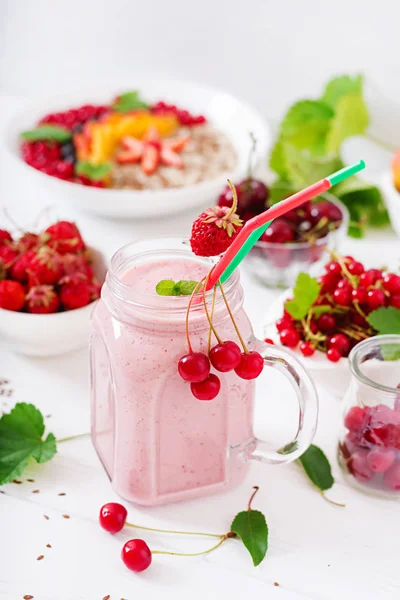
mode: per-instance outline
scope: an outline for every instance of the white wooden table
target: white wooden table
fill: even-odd
[[[253,485],[261,486],[254,505],[265,513],[270,531],[270,543],[266,560],[257,568],[252,567],[249,554],[239,542],[230,539],[214,553],[199,558],[155,557],[151,569],[140,575],[129,572],[118,557],[124,541],[142,535],[129,529],[111,537],[98,526],[97,518],[100,505],[118,500],[88,438],[60,444],[58,455],[50,462],[40,466],[35,464],[21,477],[22,483],[5,485],[0,496],[0,599],[19,600],[29,593],[36,600],[100,600],[109,595],[111,600],[210,598],[243,598],[253,596],[283,600],[317,599],[330,600],[386,600],[400,598],[398,547],[400,536],[399,503],[372,498],[357,492],[344,483],[335,460],[335,449],[340,417],[339,401],[320,390],[320,419],[316,441],[329,455],[337,483],[328,495],[347,504],[345,509],[336,508],[325,502],[309,483],[298,465],[277,467],[254,464],[250,474],[241,487],[229,493],[177,505],[151,509],[129,506],[129,521],[155,527],[217,532],[227,532],[233,516],[245,507]],[[87,351],[57,358],[31,359],[14,355],[0,345],[0,378],[8,378],[14,394],[10,397],[0,396],[0,409],[8,411],[15,401],[32,402],[46,415],[46,426],[59,438],[89,430],[89,400]],[[116,223],[86,217],[60,208],[59,215],[77,220],[89,244],[102,248],[107,256],[124,243],[142,235],[186,234],[194,214],[153,223]],[[256,404],[260,425],[255,430],[279,443],[289,439],[295,425],[295,407],[284,384],[273,374],[266,373],[260,385],[261,400]],[[0,163],[0,185],[1,203],[11,205],[13,217],[23,223],[35,216],[41,207],[52,203],[52,199],[21,197],[14,182],[7,181],[7,163],[2,159]],[[347,251],[385,260],[384,256],[400,254],[399,243],[389,231],[370,237],[369,242],[347,242]],[[246,308],[256,328],[260,325],[263,314],[277,293],[259,287],[244,274],[242,278],[246,296]],[[153,548],[192,552],[208,548],[208,540],[154,534],[143,536]],[[3,98],[0,104],[0,114],[4,119],[16,105],[16,99]]]

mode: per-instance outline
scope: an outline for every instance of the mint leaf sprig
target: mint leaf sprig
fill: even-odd
[[[140,96],[139,92],[135,90],[136,91],[129,91],[120,95],[116,100],[112,106],[112,109],[118,112],[124,113],[129,112],[134,110],[147,109],[150,107]]]
[[[177,282],[173,280],[161,280],[156,286],[156,291],[158,295],[165,296],[188,296],[192,294],[195,289],[199,284],[199,282],[191,280],[181,280]]]

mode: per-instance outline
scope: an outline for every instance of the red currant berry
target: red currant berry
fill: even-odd
[[[318,280],[320,284],[322,284],[321,292],[325,293],[329,293],[333,292],[336,288],[337,287],[338,279],[337,275],[336,275],[329,272],[321,276]]]
[[[335,363],[339,361],[342,356],[340,352],[336,349],[334,348],[330,348],[327,352],[327,356],[328,360]]]
[[[101,507],[99,515],[99,522],[102,528],[111,533],[116,533],[122,530],[125,524],[127,516],[127,512],[126,508],[122,505],[118,503],[111,502],[106,504]]]
[[[297,345],[300,340],[300,337],[298,332],[294,329],[284,329],[280,334],[280,340],[283,345],[288,347],[291,348],[296,348]]]
[[[344,279],[339,280],[337,284],[337,289],[352,289],[349,280],[346,278],[342,278]]]
[[[347,354],[350,349],[350,342],[348,337],[341,333],[339,333],[334,335],[328,339],[328,348],[332,348],[336,349],[343,355]]]
[[[314,320],[316,319],[311,319],[309,325],[310,329],[313,334],[316,334],[318,331],[318,326],[316,321]]]
[[[381,270],[377,269],[369,269],[367,272],[370,276],[372,280],[372,285],[376,283],[378,281],[383,279],[383,275]]]
[[[361,304],[365,304],[367,300],[367,291],[366,289],[362,287],[358,287],[358,288],[352,290],[351,295],[353,303]]]
[[[338,276],[340,276],[342,272],[342,269],[340,265],[337,261],[330,261],[325,267],[326,274],[327,273],[332,274]]]
[[[241,360],[241,351],[238,345],[232,341],[227,341],[218,344],[211,349],[209,354],[210,362],[215,369],[221,372],[227,372],[231,371],[237,367]]]
[[[178,370],[182,379],[191,383],[196,383],[204,381],[208,377],[210,370],[210,362],[207,356],[200,352],[192,352],[180,358],[178,365]]]
[[[314,355],[315,351],[315,349],[313,345],[309,342],[302,342],[299,347],[301,353],[306,357],[310,357]]]
[[[400,293],[391,296],[388,301],[389,305],[397,308],[400,309]]]
[[[372,310],[374,310],[380,307],[385,305],[385,296],[381,289],[374,288],[376,289],[369,290],[367,294],[367,301],[368,307]]]
[[[293,327],[293,319],[290,317],[284,316],[276,321],[276,328],[279,333],[285,329],[292,329]]]
[[[384,289],[388,291],[391,294],[396,294],[400,293],[400,276],[391,273],[387,275],[386,275],[383,280],[383,285]]]
[[[335,331],[336,325],[336,320],[334,316],[330,314],[323,314],[318,320],[318,329],[324,333],[332,333]]]
[[[372,274],[368,271],[361,273],[359,281],[360,285],[366,288],[367,288],[374,284],[374,278]]]
[[[353,261],[355,262],[350,262],[347,267],[348,271],[353,275],[359,276],[360,275],[364,272],[364,267],[361,262]]]
[[[209,374],[207,378],[203,381],[199,382],[192,382],[190,387],[192,392],[193,396],[199,400],[206,401],[212,400],[218,396],[220,390],[221,384],[220,380],[217,375],[213,374]]]
[[[274,345],[274,341],[270,338],[266,338],[265,337],[264,342],[268,344]]]
[[[242,353],[241,363],[235,368],[235,373],[241,378],[247,380],[252,380],[257,378],[261,373],[264,367],[264,360],[260,353],[256,351],[251,351],[247,353]]]
[[[344,287],[342,288],[337,288],[333,293],[333,298],[336,303],[341,306],[349,306],[351,302],[351,293],[350,288]]]
[[[122,560],[127,568],[133,571],[138,572],[146,570],[150,565],[152,561],[152,555],[148,546],[144,540],[140,539],[132,539],[125,543],[122,549],[121,556]]]

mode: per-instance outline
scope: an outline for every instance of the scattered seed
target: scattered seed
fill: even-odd
[[[27,482],[35,482],[35,480],[33,479],[27,479]]]
[[[14,478],[13,483],[17,484],[21,484],[24,483],[20,480],[15,479]]]
[[[34,596],[27,594],[25,596],[24,594],[23,600],[31,600],[35,597]]]
[[[37,558],[38,561],[42,560],[44,557],[44,555],[39,555]]]
[[[51,416],[53,415],[49,414],[44,417],[46,418],[51,418]]]
[[[49,544],[46,544],[47,549],[48,548],[52,548],[51,544],[47,543]]]
[[[274,582],[274,586],[277,587],[279,587],[280,584],[278,582]]]
[[[63,492],[62,493],[58,493],[58,496],[64,496],[67,494]]]
[[[36,490],[32,490],[32,493],[37,494],[35,493],[40,493],[40,490],[38,489],[34,489]]]
[[[63,514],[62,517],[66,519],[69,519],[71,517],[67,514]]]
[[[109,600],[110,599],[110,595],[105,595],[107,596],[104,596],[102,600]]]

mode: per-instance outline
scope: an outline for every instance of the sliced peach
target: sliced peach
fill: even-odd
[[[393,183],[396,188],[400,193],[400,149],[398,149],[395,153],[391,163],[392,169]]]

